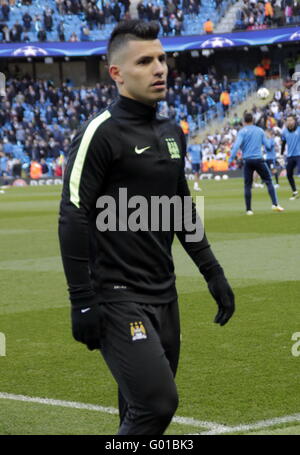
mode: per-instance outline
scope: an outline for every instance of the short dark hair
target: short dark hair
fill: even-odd
[[[153,21],[147,22],[137,19],[133,19],[131,20],[121,21],[113,30],[109,39],[107,49],[107,59],[109,64],[111,62],[112,54],[122,46],[126,45],[129,40],[153,40],[157,39],[160,28],[159,22]]]
[[[253,121],[253,117],[252,113],[249,112],[245,112],[244,117],[245,124],[246,123],[252,123]]]

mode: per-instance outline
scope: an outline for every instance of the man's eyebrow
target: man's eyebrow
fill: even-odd
[[[146,54],[139,56],[136,60],[138,63],[140,60],[147,59],[151,59],[155,58],[155,56]],[[166,53],[162,53],[157,57],[159,58],[163,57],[166,58]]]

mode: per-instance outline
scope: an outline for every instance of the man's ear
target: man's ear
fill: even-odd
[[[117,65],[110,65],[109,68],[109,72],[110,76],[116,83],[123,84],[124,81],[122,77],[122,73],[120,67]]]

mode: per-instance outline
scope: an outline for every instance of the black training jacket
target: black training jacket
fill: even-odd
[[[176,298],[175,279],[171,247],[174,236],[174,222],[168,231],[140,230],[134,232],[130,230],[101,231],[96,227],[99,216],[107,206],[99,207],[98,197],[111,196],[116,202],[118,222],[119,198],[119,188],[126,188],[128,199],[134,196],[143,196],[149,202],[151,196],[178,196],[182,197],[190,195],[184,172],[184,159],[186,151],[185,138],[180,127],[168,119],[157,114],[156,109],[121,95],[113,104],[83,125],[72,142],[65,172],[59,220],[59,234],[62,258],[72,304],[84,305],[96,302],[132,301],[152,304],[166,303]],[[186,242],[186,232],[176,232],[183,246],[207,281],[212,274],[223,273],[212,252],[205,236],[200,242]],[[128,215],[136,209],[130,208]],[[194,218],[197,213],[193,210]],[[123,202],[120,209],[124,209]]]

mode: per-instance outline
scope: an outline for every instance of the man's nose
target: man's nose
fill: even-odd
[[[157,76],[162,76],[164,74],[165,70],[165,65],[161,62],[158,60],[155,65],[154,70],[154,75]]]

